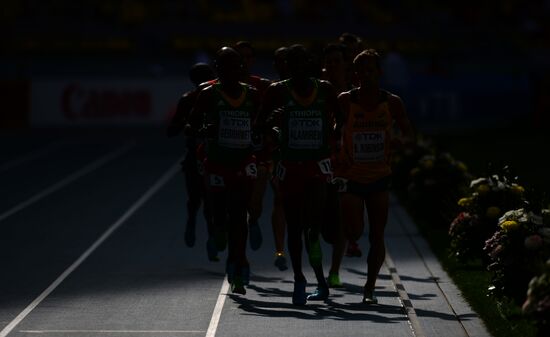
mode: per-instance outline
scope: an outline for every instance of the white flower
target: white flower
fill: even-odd
[[[481,178],[475,179],[470,182],[470,188],[472,188],[480,184],[484,183],[488,183],[488,179],[483,177]]]
[[[499,218],[499,223],[501,223],[508,220],[512,220],[520,222],[528,222],[528,218],[523,208],[507,211],[504,215]]]

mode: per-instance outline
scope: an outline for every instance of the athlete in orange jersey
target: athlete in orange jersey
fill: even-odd
[[[370,246],[367,259],[368,269],[367,281],[364,286],[363,303],[378,303],[374,292],[377,276],[385,258],[384,228],[387,222],[389,197],[388,189],[391,175],[390,160],[393,146],[397,146],[402,141],[409,142],[414,140],[414,133],[401,99],[397,96],[379,88],[381,72],[379,55],[374,49],[366,49],[354,59],[355,74],[360,82],[360,87],[340,94],[338,98],[344,115],[342,130],[342,146],[338,156],[339,164],[336,168],[334,182],[339,186],[342,221],[346,235],[351,240],[358,240],[364,229],[364,207],[367,211],[370,226],[369,235]],[[400,138],[392,136],[394,120],[401,133]]]

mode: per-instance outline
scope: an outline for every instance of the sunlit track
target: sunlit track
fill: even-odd
[[[141,335],[154,334],[161,334],[180,335],[185,336],[189,335],[204,334],[205,331],[195,330],[20,330],[19,332],[31,334],[37,334],[64,335],[87,334],[93,333],[94,334],[114,334],[133,335],[137,334]]]
[[[113,224],[109,228],[103,235],[99,238],[68,268],[45,290],[11,322],[0,332],[0,337],[5,337],[38,305],[52,292],[81,264],[116,230],[130,217],[179,171],[179,160],[157,181]]]
[[[229,284],[226,279],[222,284],[216,305],[213,312],[212,317],[205,337],[215,337],[221,315],[229,287]]]
[[[132,142],[126,144],[119,148],[96,160],[84,167],[38,193],[8,210],[0,215],[0,222],[3,221],[13,215],[31,205],[52,194],[82,177],[101,167],[120,156],[131,149],[135,144]]]
[[[271,236],[270,220],[273,195],[268,188],[260,221],[265,241],[258,251],[247,250],[251,270],[251,283],[244,296],[233,294],[225,277],[227,250],[219,253],[221,262],[209,262],[206,255],[207,228],[202,215],[197,218],[196,244],[193,248],[184,245],[184,232],[187,215],[184,177],[180,173],[180,157],[186,150],[176,141],[169,141],[157,130],[133,135],[136,142],[127,155],[114,157],[109,165],[102,165],[31,207],[22,208],[17,216],[6,218],[6,245],[0,255],[7,267],[5,276],[0,281],[0,315],[0,337],[57,336],[109,337],[124,336],[142,336],[155,337],[178,336],[234,337],[249,336],[363,336],[428,337],[444,335],[448,337],[489,336],[469,329],[475,325],[475,314],[462,307],[454,308],[458,300],[443,293],[450,286],[437,287],[448,279],[434,265],[424,249],[413,249],[411,242],[419,239],[413,225],[396,199],[392,198],[387,233],[387,258],[376,287],[379,304],[369,306],[361,303],[362,291],[366,276],[366,257],[344,259],[339,273],[345,288],[331,289],[329,299],[323,302],[310,301],[304,306],[292,306],[293,276],[291,270],[280,272],[273,264],[274,249]],[[304,271],[308,282],[306,292],[315,291],[315,278],[304,255]],[[331,246],[322,242],[325,270],[329,269]],[[368,247],[368,232],[358,241],[364,253]],[[28,170],[9,172],[15,180],[27,174]],[[19,166],[32,168],[31,160]]]

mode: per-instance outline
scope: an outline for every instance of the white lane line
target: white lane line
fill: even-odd
[[[210,323],[205,337],[214,337],[216,333],[221,314],[226,297],[229,289],[229,285],[228,280],[224,278],[218,297],[217,302],[214,309]]]
[[[85,175],[95,170],[111,161],[126,152],[136,144],[132,143],[129,143],[116,150],[111,152],[86,166],[67,177],[36,194],[30,198],[18,204],[0,215],[0,222],[27,207],[35,203]]]
[[[82,333],[86,334],[91,333],[105,333],[138,334],[195,334],[203,333],[206,331],[200,330],[19,330],[18,332],[24,333],[35,334],[71,334]]]
[[[7,170],[11,169],[27,162],[43,157],[60,148],[66,144],[63,142],[55,142],[47,145],[41,148],[9,161],[0,165],[0,173]]]
[[[172,165],[168,171],[164,173],[162,177],[158,180],[114,223],[69,267],[45,290],[30,304],[13,320],[0,332],[0,337],[5,337],[38,305],[51,293],[81,264],[117,229],[128,219],[160,189],[164,185],[177,173],[180,172],[180,164],[181,158]]]
[[[394,263],[389,253],[386,250],[386,255],[385,262],[386,266],[389,271],[396,290],[403,306],[405,308],[406,314],[409,320],[412,331],[414,336],[419,337],[424,337],[426,336],[420,324],[418,317],[410,299],[409,298],[407,293],[398,274]]]

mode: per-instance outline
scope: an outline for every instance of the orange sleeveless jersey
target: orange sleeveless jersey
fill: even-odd
[[[375,110],[367,111],[359,105],[358,100],[353,98],[358,96],[358,90],[354,94],[353,89],[350,93],[350,109],[348,112],[347,120],[344,125],[342,135],[343,138],[342,147],[338,156],[339,161],[339,165],[337,165],[335,175],[362,184],[368,184],[385,177],[391,174],[390,159],[390,146],[391,140],[392,118],[389,110],[387,98],[388,93],[381,90],[381,98]]]

